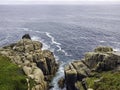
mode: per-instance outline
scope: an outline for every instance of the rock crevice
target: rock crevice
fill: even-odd
[[[117,69],[119,72],[120,70],[118,67],[120,67],[120,53],[118,52],[112,51],[114,50],[110,47],[98,47],[92,52],[90,52],[86,53],[84,58],[83,59],[83,60],[74,61],[70,63],[70,64],[66,66],[64,70],[65,74],[65,81],[67,90],[89,90],[88,84],[87,86],[86,79],[86,78],[91,77],[93,77],[95,73],[99,73],[107,71],[113,71]],[[89,89],[91,90],[93,90],[93,89]],[[99,74],[98,75],[99,77]],[[97,75],[96,76],[97,78]]]

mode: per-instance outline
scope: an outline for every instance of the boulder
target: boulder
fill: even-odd
[[[66,69],[65,72],[65,76],[66,86],[67,90],[77,90],[77,88],[75,86],[75,82],[77,82],[77,72],[73,67],[72,70],[70,65],[67,70],[67,68],[64,69]]]
[[[59,88],[63,89],[65,86],[65,79],[63,77],[59,79],[61,80],[58,81]]]
[[[40,70],[42,69],[37,68],[36,67],[33,71],[34,78],[36,83],[38,84],[43,82],[44,80],[44,76],[42,71]]]
[[[72,63],[65,67],[65,71],[64,69],[65,74],[65,78],[66,86],[67,90],[78,90],[78,87],[76,85],[78,84],[74,84],[78,82],[78,81],[82,81],[83,79],[84,78],[88,76],[90,76],[90,69],[81,61],[73,61]]]
[[[32,71],[31,67],[24,66],[23,69],[24,73],[28,76],[32,73]]]
[[[96,52],[89,52],[85,54],[85,63],[92,69],[98,71],[104,71],[111,70],[117,67],[120,60],[120,54],[117,53],[112,51],[112,48],[108,47],[105,48],[105,47],[102,48],[101,46],[100,48],[96,48],[94,51]]]
[[[22,36],[22,39],[31,39],[31,38],[29,34],[26,34]]]

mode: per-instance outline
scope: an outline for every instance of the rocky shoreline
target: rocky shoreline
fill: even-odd
[[[18,65],[19,67],[23,69],[23,71],[27,77],[26,78],[28,85],[27,83],[28,87],[28,90],[48,90],[50,86],[49,85],[50,82],[57,71],[58,67],[58,63],[56,61],[52,52],[48,50],[42,50],[42,46],[43,46],[41,42],[37,41],[32,41],[30,36],[28,35],[30,34],[25,34],[22,38],[21,40],[16,43],[6,46],[0,49],[0,54],[1,54],[10,58],[11,62]],[[29,83],[31,79],[32,79],[34,83],[30,87],[30,83]]]
[[[98,47],[92,52],[88,52],[86,53],[84,58],[81,60],[74,61],[70,63],[70,64],[66,66],[64,71],[65,73],[65,82],[67,90],[120,90],[120,84],[116,85],[116,83],[119,83],[120,75],[120,52],[116,52],[110,47]],[[114,77],[111,77],[112,76]],[[104,83],[105,82],[107,83]]]
[[[61,78],[58,83],[60,88],[62,88],[66,87],[67,90],[120,90],[120,83],[119,85],[120,79],[120,52],[116,52],[110,47],[102,47],[104,46],[95,48],[93,52],[87,52],[82,60],[77,60],[69,63],[64,69],[65,77]],[[42,43],[38,41],[32,41],[30,36],[28,35],[30,34],[25,34],[22,38],[21,40],[16,43],[11,44],[7,46],[0,48],[0,55],[10,58],[11,63],[13,63],[17,65],[18,67],[22,68],[22,70],[26,76],[27,87],[28,89],[26,90],[49,90],[51,86],[50,87],[50,83],[52,79],[57,71],[59,66],[56,60],[55,59],[54,55],[51,51],[47,50],[42,50]],[[32,83],[31,85],[31,81],[32,79]]]

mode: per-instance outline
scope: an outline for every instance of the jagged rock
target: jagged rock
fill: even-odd
[[[90,70],[82,61],[75,61],[71,63],[77,72],[77,79],[80,80],[81,80],[86,77],[89,76],[91,71]]]
[[[31,39],[31,38],[29,34],[26,34],[22,36],[22,39]]]
[[[90,69],[81,61],[75,61],[73,62],[66,67],[65,68],[65,78],[67,89],[68,90],[78,90],[76,86],[75,85],[76,82],[78,81],[82,81],[82,79],[90,75]]]
[[[76,81],[77,83],[77,72],[71,64],[69,64],[69,65],[65,67],[65,74],[66,86],[67,90],[77,90],[77,89],[74,84],[75,84]]]
[[[100,46],[96,48],[95,47],[94,52],[103,52],[101,53],[106,52],[112,52],[114,50],[110,47],[102,46]]]
[[[43,44],[37,41],[33,41],[33,45],[35,50],[37,50],[41,49],[43,45],[41,45]]]
[[[120,55],[119,55],[114,52],[113,52],[111,48],[103,47],[101,52],[99,49],[99,52],[90,52],[86,53],[85,57],[85,61],[88,66],[92,69],[96,70],[97,71],[102,71],[111,70],[117,67],[120,60]],[[96,50],[99,48],[95,49]]]
[[[65,73],[65,78],[66,86],[67,90],[86,90],[90,89],[87,84],[85,78],[89,77],[93,77],[96,76],[96,77],[98,76],[93,73],[97,72],[95,73],[99,72],[111,70],[116,70],[118,71],[119,66],[120,68],[120,53],[118,52],[112,51],[114,50],[110,47],[98,47],[93,51],[95,52],[89,52],[85,54],[85,58],[82,59],[84,60],[74,61],[65,67],[64,71]]]
[[[48,80],[49,78],[49,81],[53,78],[50,77],[53,76],[57,70],[58,66],[55,60],[53,53],[48,50],[42,50],[42,46],[43,46],[41,42],[37,41],[32,41],[30,36],[28,35],[30,34],[25,34],[20,41],[16,42],[18,43],[11,44],[2,48],[0,48],[0,52],[3,56],[4,55],[12,59],[11,60],[11,61],[16,64],[23,69],[24,73],[27,75],[28,79],[33,79],[35,83],[34,82],[35,86],[31,89],[34,90],[47,90],[47,87],[49,87],[47,84],[49,83]]]

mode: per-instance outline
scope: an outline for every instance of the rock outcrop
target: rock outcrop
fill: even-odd
[[[25,34],[22,38],[21,40],[16,43],[6,46],[0,49],[0,52],[1,54],[6,56],[10,58],[12,62],[16,64],[20,67],[23,68],[24,73],[28,76],[27,77],[28,83],[30,79],[31,79],[35,82],[33,86],[31,87],[33,88],[30,88],[31,86],[28,87],[28,90],[47,90],[48,88],[48,84],[51,79],[51,77],[53,77],[56,72],[58,68],[58,65],[56,61],[55,60],[54,56],[52,52],[48,50],[42,50],[42,46],[43,46],[41,42],[37,41],[32,41],[30,36],[28,35],[30,34]]]
[[[98,47],[93,51],[95,52],[89,52],[85,54],[85,58],[83,58],[83,60],[74,61],[65,67],[64,71],[65,73],[65,81],[67,90],[94,90],[90,88],[89,89],[86,79],[88,77],[93,77],[95,73],[97,73],[105,71],[107,72],[108,71],[118,70],[119,71],[120,69],[118,69],[120,66],[120,53],[118,52],[112,51],[114,50],[110,47]],[[101,75],[99,74],[96,75],[97,78],[97,75]],[[101,80],[100,78],[99,81]],[[96,81],[98,81],[97,79]],[[95,90],[97,90],[96,88]],[[103,88],[102,90],[104,90]]]

